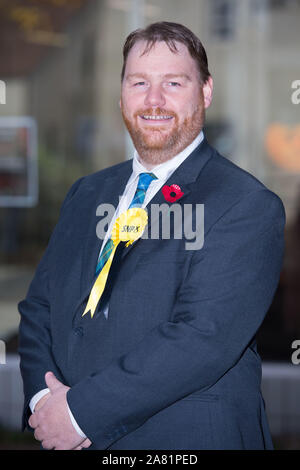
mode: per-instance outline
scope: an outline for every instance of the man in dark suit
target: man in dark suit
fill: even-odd
[[[261,362],[256,347],[255,336],[271,303],[279,278],[283,254],[284,209],[280,199],[255,178],[220,155],[207,142],[202,132],[205,110],[211,104],[213,83],[208,68],[205,50],[197,37],[182,25],[162,21],[132,33],[125,42],[120,108],[136,149],[133,159],[81,179],[72,186],[63,204],[59,220],[24,301],[20,303],[20,353],[25,397],[24,424],[34,428],[35,435],[45,449],[210,449],[273,449],[261,389]],[[148,212],[148,237],[141,237],[128,246],[123,243],[115,244],[114,231],[120,216],[133,208],[140,213]],[[187,237],[164,236],[158,219],[152,213],[152,207],[168,207],[162,218],[169,217],[173,234],[189,212],[197,231],[185,230],[185,236],[194,233],[196,239],[187,246]],[[100,210],[109,204],[116,208],[102,243],[97,236]],[[199,243],[200,226],[197,219],[204,204],[204,243]],[[181,222],[170,217],[175,204],[183,216]],[[152,227],[159,227],[158,236],[151,236]]]

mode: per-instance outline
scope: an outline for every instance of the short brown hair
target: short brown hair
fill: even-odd
[[[200,74],[200,78],[202,85],[206,82],[210,76],[206,52],[199,38],[191,31],[186,27],[180,24],[171,22],[157,22],[149,25],[144,29],[138,29],[129,34],[124,44],[123,51],[123,65],[121,75],[121,81],[123,81],[127,59],[129,53],[131,49],[137,41],[146,41],[147,44],[143,54],[147,53],[153,47],[156,42],[165,42],[173,53],[179,52],[174,41],[182,42],[187,48],[191,56],[196,62]]]

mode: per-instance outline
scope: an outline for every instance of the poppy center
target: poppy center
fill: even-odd
[[[171,192],[170,193],[171,198],[172,197],[176,197],[176,193],[173,191]]]

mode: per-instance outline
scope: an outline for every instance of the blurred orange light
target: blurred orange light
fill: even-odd
[[[268,128],[265,135],[265,145],[269,158],[281,167],[289,171],[296,172],[300,172],[300,124],[292,127],[279,123],[273,123]]]

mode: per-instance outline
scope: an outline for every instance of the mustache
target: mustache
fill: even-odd
[[[158,116],[162,115],[167,116],[177,116],[176,113],[173,112],[165,109],[159,108],[151,109],[153,108],[148,108],[144,110],[139,110],[133,115],[136,117],[140,115]]]

